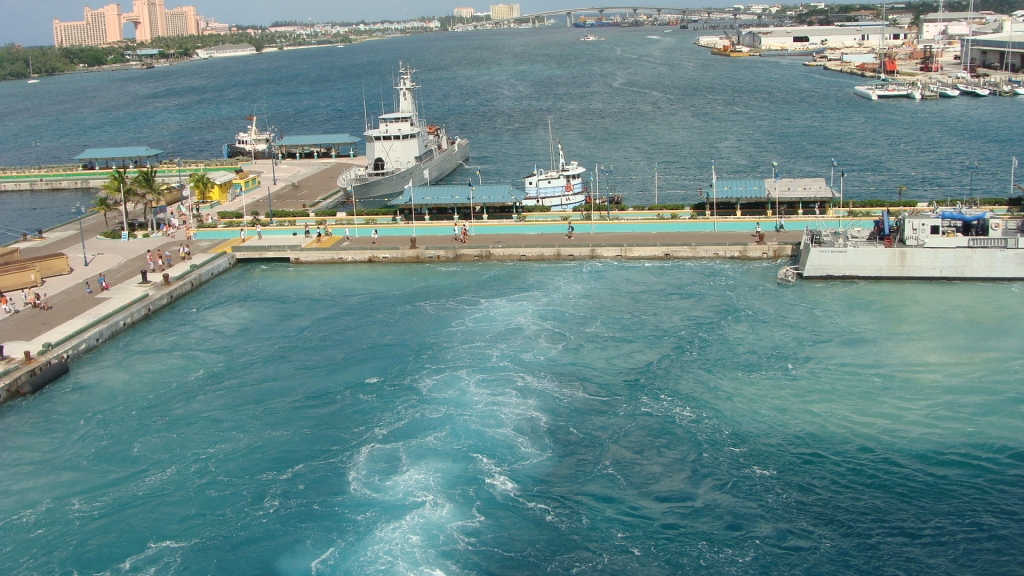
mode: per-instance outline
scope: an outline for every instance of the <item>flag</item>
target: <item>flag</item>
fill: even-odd
[[[410,189],[413,187],[413,183],[412,179],[410,179],[409,184],[404,187]]]
[[[833,157],[831,160],[831,163],[833,168],[838,166],[837,163]]]
[[[1018,161],[1016,157],[1013,157],[1013,166],[1014,168],[1018,167]]]

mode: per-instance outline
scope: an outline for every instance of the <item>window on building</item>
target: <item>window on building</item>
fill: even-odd
[[[795,43],[809,43],[810,41],[809,37],[807,36],[794,36],[792,40]]]

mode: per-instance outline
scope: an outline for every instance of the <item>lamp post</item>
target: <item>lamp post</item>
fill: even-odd
[[[967,161],[967,169],[969,172],[969,197],[973,199],[973,175],[975,170],[977,169],[978,163],[976,160],[973,166]]]
[[[834,187],[834,173],[836,166],[837,168],[837,163],[833,157],[831,160],[831,168],[830,183],[829,187],[832,188]]]
[[[713,213],[713,230],[717,232],[717,177],[714,162],[712,164],[712,179],[713,201],[712,211]]]
[[[275,168],[277,159],[276,148],[272,141],[269,145],[269,147],[272,171],[272,184],[276,186],[276,170]]]
[[[268,186],[267,196],[268,198],[268,212],[267,210],[269,221],[269,225],[273,225],[272,207],[271,190],[271,186]]]
[[[80,235],[83,253],[83,265],[87,267],[89,265],[86,253],[86,249],[84,239],[84,232],[82,224],[82,220],[87,211],[85,207],[80,204],[82,203],[76,203],[75,207],[71,210],[74,214],[80,214],[79,218],[78,218],[80,226]]]
[[[40,143],[34,141],[31,145],[35,151],[38,169],[41,170],[41,162],[40,155],[39,151]]]
[[[777,223],[779,222],[781,217],[780,212],[780,202],[777,185],[776,185],[774,189],[774,195],[776,199],[776,215]],[[773,182],[777,183],[778,179],[778,163],[773,160],[771,164],[772,164],[772,176]]]

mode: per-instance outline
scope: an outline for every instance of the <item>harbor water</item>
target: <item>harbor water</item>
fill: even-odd
[[[73,365],[71,374],[35,396],[0,409],[0,574],[535,574],[1019,573],[1024,507],[1021,363],[1021,287],[1014,283],[802,283],[781,288],[773,281],[778,262],[586,262],[566,264],[384,265],[316,266],[243,264]]]
[[[577,160],[590,171],[600,165],[602,190],[620,192],[628,205],[654,204],[654,173],[657,165],[660,202],[697,203],[699,190],[710,191],[712,162],[720,178],[767,178],[775,160],[781,177],[831,177],[831,158],[846,172],[845,197],[895,199],[897,185],[907,186],[904,197],[919,200],[1009,195],[1011,156],[1024,157],[1024,98],[1000,98],[870,102],[853,94],[852,88],[865,79],[803,66],[801,58],[720,58],[693,44],[696,32],[667,28],[602,28],[603,42],[578,42],[585,31],[556,27],[418,35],[337,47],[269,52],[252,56],[191,62],[146,70],[73,74],[42,79],[40,83],[0,82],[0,166],[68,163],[87,147],[148,145],[182,158],[216,158],[255,110],[262,126],[268,121],[285,135],[347,133],[361,137],[365,119],[393,109],[394,81],[400,60],[416,68],[422,116],[471,141],[471,168],[450,175],[449,182],[475,181],[478,167],[485,183],[517,183],[535,167],[549,166],[548,120],[571,160]]]

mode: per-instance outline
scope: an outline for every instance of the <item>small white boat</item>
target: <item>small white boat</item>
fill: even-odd
[[[560,142],[552,140],[550,145],[552,149],[552,159],[554,159],[554,153],[557,149],[557,166],[553,165],[551,170],[546,171],[540,170],[535,167],[534,171],[523,179],[525,195],[522,202],[522,206],[549,206],[552,211],[569,211],[585,202],[588,197],[588,191],[583,181],[582,174],[587,170],[579,165],[577,161],[566,163],[563,149]]]
[[[31,79],[26,82],[29,84],[39,83],[41,81],[37,79]]]
[[[589,34],[582,37],[578,41],[585,42],[591,41],[595,41],[599,40],[599,38],[593,35]]]
[[[960,91],[955,88],[938,85],[932,87],[932,89],[939,97],[946,98],[954,98],[960,96]]]
[[[991,92],[989,89],[981,87],[958,83],[955,86],[962,94],[979,97],[989,96]]]
[[[1024,87],[1018,86],[1014,86],[1012,90],[1013,95],[1024,95]]]
[[[919,85],[906,82],[890,82],[880,82],[854,87],[854,93],[865,98],[872,100],[877,100],[883,98],[909,98],[919,100],[922,98],[922,93]]]

